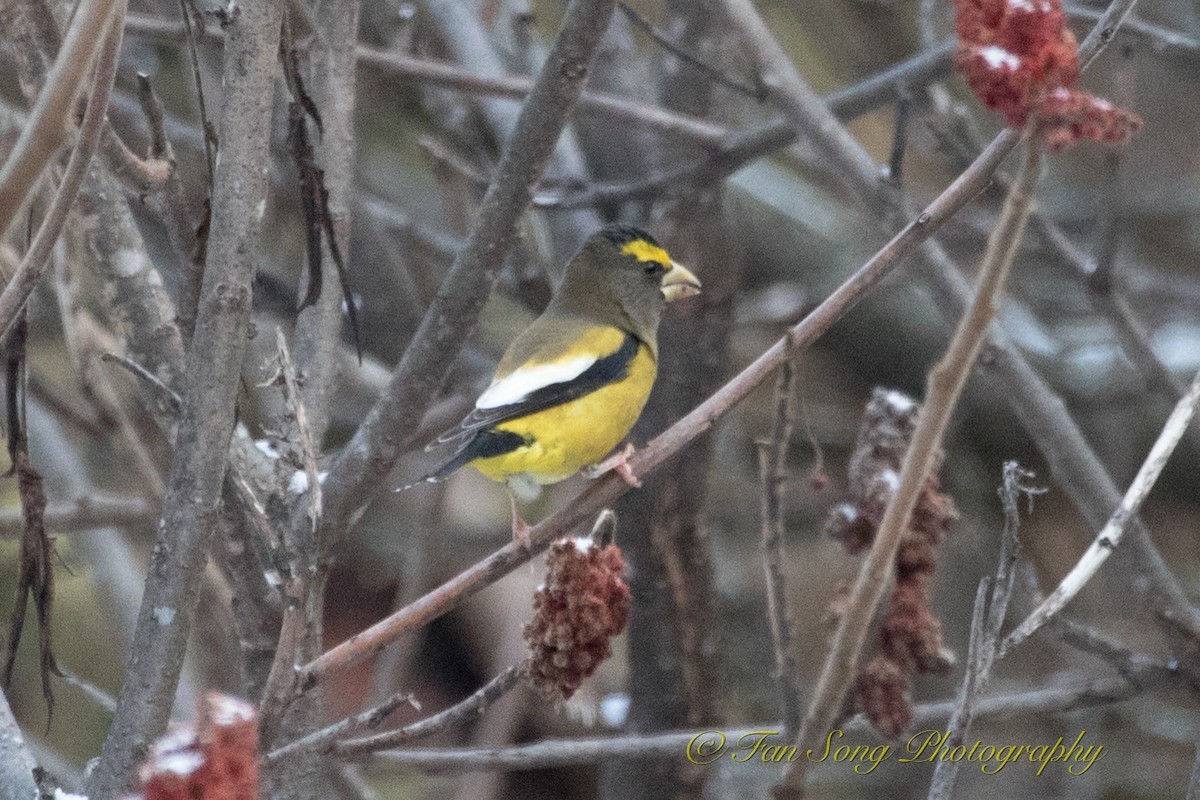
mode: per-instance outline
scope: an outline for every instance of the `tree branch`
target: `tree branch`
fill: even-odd
[[[776,677],[781,697],[785,735],[792,741],[799,731],[802,704],[800,696],[796,661],[791,649],[791,623],[784,584],[783,505],[781,493],[786,480],[787,452],[793,424],[792,409],[794,383],[792,362],[785,362],[781,368],[776,393],[776,416],[770,439],[759,443],[759,465],[761,488],[761,509],[762,522],[761,547],[766,589],[767,613],[775,653]]]
[[[395,695],[379,706],[348,718],[273,751],[265,757],[269,763],[304,752],[334,753],[343,757],[352,757],[400,745],[445,731],[482,715],[487,708],[517,685],[526,672],[525,663],[510,666],[464,700],[442,711],[394,730],[352,739],[342,738],[348,733],[352,733],[364,727],[374,728],[402,702],[412,702],[408,694]]]
[[[690,191],[693,186],[714,183],[725,179],[752,161],[795,143],[800,136],[788,120],[781,119],[729,134],[718,149],[698,159],[691,160],[675,168],[633,182],[595,183],[577,192],[566,195],[539,194],[534,204],[544,207],[565,209],[652,196],[664,193]],[[829,92],[821,99],[838,119],[849,120],[898,98],[900,87],[916,87],[944,76],[950,69],[954,42],[944,42],[930,50],[918,54],[851,86]]]
[[[168,489],[118,709],[96,769],[89,780],[88,794],[97,800],[121,796],[145,747],[165,729],[198,595],[209,532],[219,523],[219,502],[234,419],[234,403],[246,340],[260,223],[267,182],[268,138],[282,3],[278,1],[244,5],[228,27],[224,82],[226,93],[221,123],[222,158],[217,170],[213,199],[213,231],[192,350],[188,355],[181,417]]]
[[[1141,505],[1156,482],[1164,466],[1195,415],[1200,399],[1200,372],[1197,373],[1188,390],[1175,407],[1121,502],[1088,549],[1050,595],[1015,629],[1004,640],[999,653],[1001,657],[1033,634],[1068,603],[1096,573],[1118,545],[1128,526],[1129,521],[1137,515]]]
[[[354,120],[357,79],[355,48],[360,8],[360,0],[321,0],[314,9],[323,23],[310,53],[310,81],[313,100],[320,111],[322,134],[316,150],[328,195],[327,206],[335,242],[324,242],[322,264],[324,292],[317,302],[302,309],[297,318],[293,338],[296,363],[302,382],[301,400],[307,412],[313,440],[319,450],[328,422],[328,406],[338,372],[343,314],[341,292],[335,290],[341,280],[330,248],[336,244],[344,264],[350,264],[350,238],[355,156]]]
[[[88,67],[101,41],[95,32],[105,30],[116,0],[86,0],[76,12],[69,31],[17,142],[0,172],[0,235],[7,230],[29,192],[47,164],[51,162],[73,126],[73,106],[80,89],[87,79]]]
[[[98,23],[108,32],[101,38],[100,53],[78,138],[49,207],[19,267],[0,293],[0,339],[7,337],[42,275],[98,145],[105,124],[108,101],[118,66],[123,28],[122,24],[125,2],[118,0],[114,6],[107,7],[114,13]],[[7,227],[3,206],[5,189],[0,187],[0,231]],[[50,85],[58,71],[58,61],[40,98],[59,89]],[[37,124],[36,116],[31,116],[22,133],[22,137]],[[76,30],[74,25],[60,54],[60,62]],[[14,153],[9,162],[21,157]],[[15,172],[13,180],[19,180],[19,173]],[[18,164],[13,170],[23,169]]]
[[[148,524],[156,512],[144,498],[101,494],[90,494],[80,497],[72,503],[49,506],[44,517],[47,530],[55,534],[91,531],[108,527],[123,527]],[[15,539],[20,536],[22,521],[19,509],[4,509],[0,514],[0,539]]]
[[[527,770],[594,764],[605,759],[685,758],[689,743],[712,734],[712,728],[641,736],[609,737],[551,741],[505,748],[435,749],[431,748],[380,752],[374,755],[376,760],[398,768],[433,772],[487,770]],[[976,719],[1053,714],[1121,702],[1152,688],[1172,683],[1179,676],[1160,664],[1145,666],[1139,684],[1119,677],[1096,678],[1070,685],[1004,694],[980,699],[976,711]],[[914,706],[914,727],[921,729],[942,725],[954,710],[956,700],[947,700]],[[781,726],[777,720],[755,726],[721,730],[727,742],[735,742],[744,735],[762,731],[777,732]],[[870,724],[859,714],[844,725],[845,732],[867,730]]]
[[[818,747],[840,710],[857,672],[858,660],[874,615],[890,584],[888,576],[895,567],[896,554],[931,469],[939,457],[943,435],[986,338],[1022,235],[1040,170],[1040,143],[1029,141],[1015,184],[988,242],[974,299],[961,319],[944,356],[929,373],[925,397],[899,477],[899,484],[890,501],[854,585],[847,610],[842,616],[822,672],[813,693],[797,743],[801,750]],[[801,795],[809,761],[801,758],[790,765],[776,794],[781,797]]]

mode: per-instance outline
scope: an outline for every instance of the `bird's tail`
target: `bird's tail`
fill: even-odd
[[[464,448],[440,468],[414,481],[392,490],[397,493],[406,491],[424,483],[436,484],[442,482],[458,469],[476,457],[473,453]]]
[[[437,483],[444,480],[455,471],[466,464],[477,459],[493,457],[508,453],[527,444],[525,438],[518,434],[508,431],[483,430],[474,432],[473,436],[462,444],[451,459],[435,471],[394,491],[403,492],[422,483]]]

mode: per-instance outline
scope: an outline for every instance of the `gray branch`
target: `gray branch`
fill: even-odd
[[[219,524],[219,502],[234,421],[234,402],[246,343],[261,216],[267,185],[268,141],[282,2],[244,4],[228,27],[224,74],[225,98],[220,131],[222,154],[214,182],[212,234],[192,349],[187,360],[187,381],[168,490],[118,708],[98,766],[89,781],[88,794],[96,800],[119,797],[127,787],[135,765],[149,743],[165,729],[191,626],[210,532]]]

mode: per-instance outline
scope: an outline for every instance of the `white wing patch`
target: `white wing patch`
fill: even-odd
[[[528,367],[521,367],[502,378],[493,381],[476,402],[475,407],[482,410],[495,408],[520,402],[536,391],[552,385],[566,383],[578,377],[599,360],[595,355],[584,355],[558,362]]]

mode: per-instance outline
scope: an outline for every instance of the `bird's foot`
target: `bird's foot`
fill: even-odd
[[[529,549],[531,546],[531,537],[532,527],[522,519],[518,510],[516,496],[510,495],[512,511],[512,531],[513,541],[524,549]]]
[[[628,461],[635,451],[634,446],[628,442],[624,448],[603,461],[586,469],[588,477],[595,478],[609,471],[613,471],[618,475],[632,488],[641,488],[642,484],[629,465]]]

